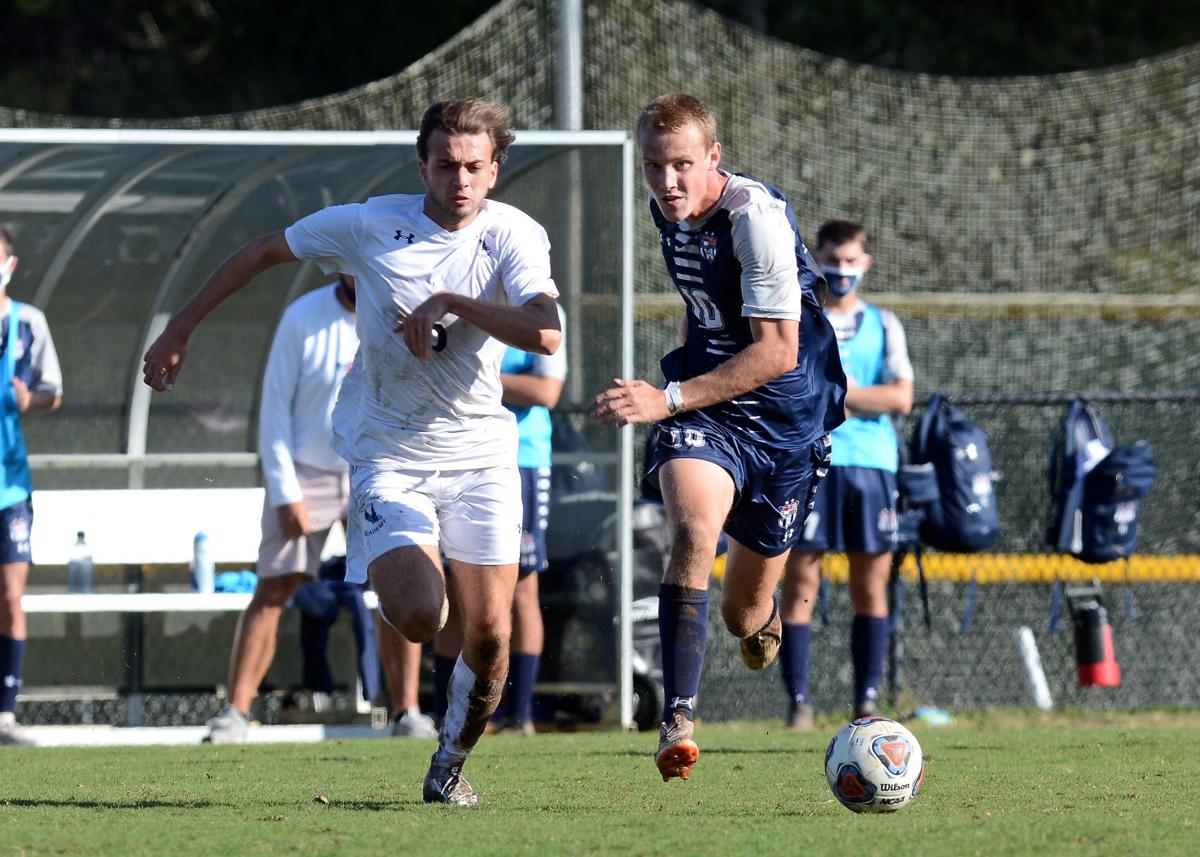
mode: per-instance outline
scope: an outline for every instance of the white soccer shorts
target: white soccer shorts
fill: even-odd
[[[372,561],[398,546],[436,545],[447,558],[479,565],[511,565],[519,561],[522,517],[520,473],[514,465],[477,470],[443,471],[387,470],[365,467],[351,468],[351,507],[349,515],[347,581],[365,583],[367,568]]]

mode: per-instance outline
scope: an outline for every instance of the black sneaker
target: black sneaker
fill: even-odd
[[[426,803],[439,803],[463,806],[477,806],[482,800],[461,773],[461,766],[446,766],[438,765],[432,762],[423,784],[423,798]]]

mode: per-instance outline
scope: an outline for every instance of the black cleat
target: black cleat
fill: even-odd
[[[426,803],[438,803],[462,806],[477,806],[482,800],[469,783],[462,775],[460,766],[443,766],[432,763],[425,778],[423,786],[423,798]]]

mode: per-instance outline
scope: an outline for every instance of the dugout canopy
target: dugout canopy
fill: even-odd
[[[249,239],[279,229],[320,208],[389,193],[420,192],[414,132],[258,132],[0,129],[0,222],[11,231],[20,265],[9,288],[11,296],[44,310],[63,366],[64,402],[59,413],[27,422],[26,433],[38,489],[250,488],[260,484],[256,448],[260,383],[274,330],[287,303],[330,280],[311,262],[275,267],[215,311],[193,337],[185,370],[171,394],[153,394],[141,383],[141,356],[165,323],[223,258]],[[588,401],[616,377],[633,375],[632,143],[624,132],[519,131],[492,197],[518,206],[546,227],[552,247],[552,263],[567,319],[568,378],[558,415],[573,443],[555,462],[590,467],[589,519],[575,521],[577,543],[589,544],[588,528],[606,532],[608,544],[597,544],[609,582],[624,578],[608,603],[629,604],[629,574],[615,575],[629,563],[633,433],[596,425],[586,417]],[[619,661],[629,663],[628,611],[623,616]],[[623,722],[629,719],[628,669],[622,669]]]
[[[65,395],[61,412],[27,427],[38,488],[175,488],[258,485],[256,441],[259,386],[273,332],[284,307],[301,294],[330,280],[312,262],[276,267],[218,309],[194,336],[181,382],[170,395],[150,395],[140,380],[141,355],[173,311],[183,304],[218,263],[242,243],[328,205],[390,193],[420,192],[413,133],[286,132],[54,131],[0,131],[0,221],[13,233],[20,266],[8,290],[45,311],[63,368]],[[520,207],[545,226],[551,239],[554,271],[568,319],[569,378],[562,409],[569,414],[621,371],[620,290],[628,285],[627,136],[617,132],[521,132],[492,196]],[[615,455],[617,438],[577,420],[589,448]]]

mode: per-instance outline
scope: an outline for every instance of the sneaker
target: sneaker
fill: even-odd
[[[786,727],[788,731],[804,732],[813,731],[814,727],[814,710],[812,705],[806,702],[794,701],[791,706]]]
[[[402,737],[422,739],[436,739],[438,735],[437,729],[432,719],[414,707],[402,711],[393,718],[391,724],[391,736],[396,737]]]
[[[660,724],[660,740],[656,756],[656,763],[664,783],[675,777],[687,781],[699,755],[699,747],[693,739],[695,728],[694,723],[686,717],[683,711],[673,711],[670,723],[665,722]]]
[[[879,715],[879,707],[877,701],[873,698],[867,698],[858,704],[855,715],[855,719],[870,717],[874,717]]]
[[[511,718],[507,718],[502,723],[500,727],[496,734],[527,737],[533,736],[537,734],[535,726],[531,720],[519,720]]]
[[[431,759],[431,764],[423,784],[423,798],[426,803],[439,803],[462,806],[477,806],[482,800],[469,783],[461,774],[461,766],[441,766]]]
[[[0,746],[36,746],[36,742],[30,737],[14,722],[0,723]]]
[[[209,733],[201,742],[216,744],[238,744],[246,742],[249,723],[247,718],[230,704],[223,712],[208,721]]]
[[[776,659],[782,643],[782,624],[779,614],[777,601],[773,601],[771,617],[763,628],[751,635],[740,640],[740,654],[745,665],[752,670],[761,670],[766,668]]]

